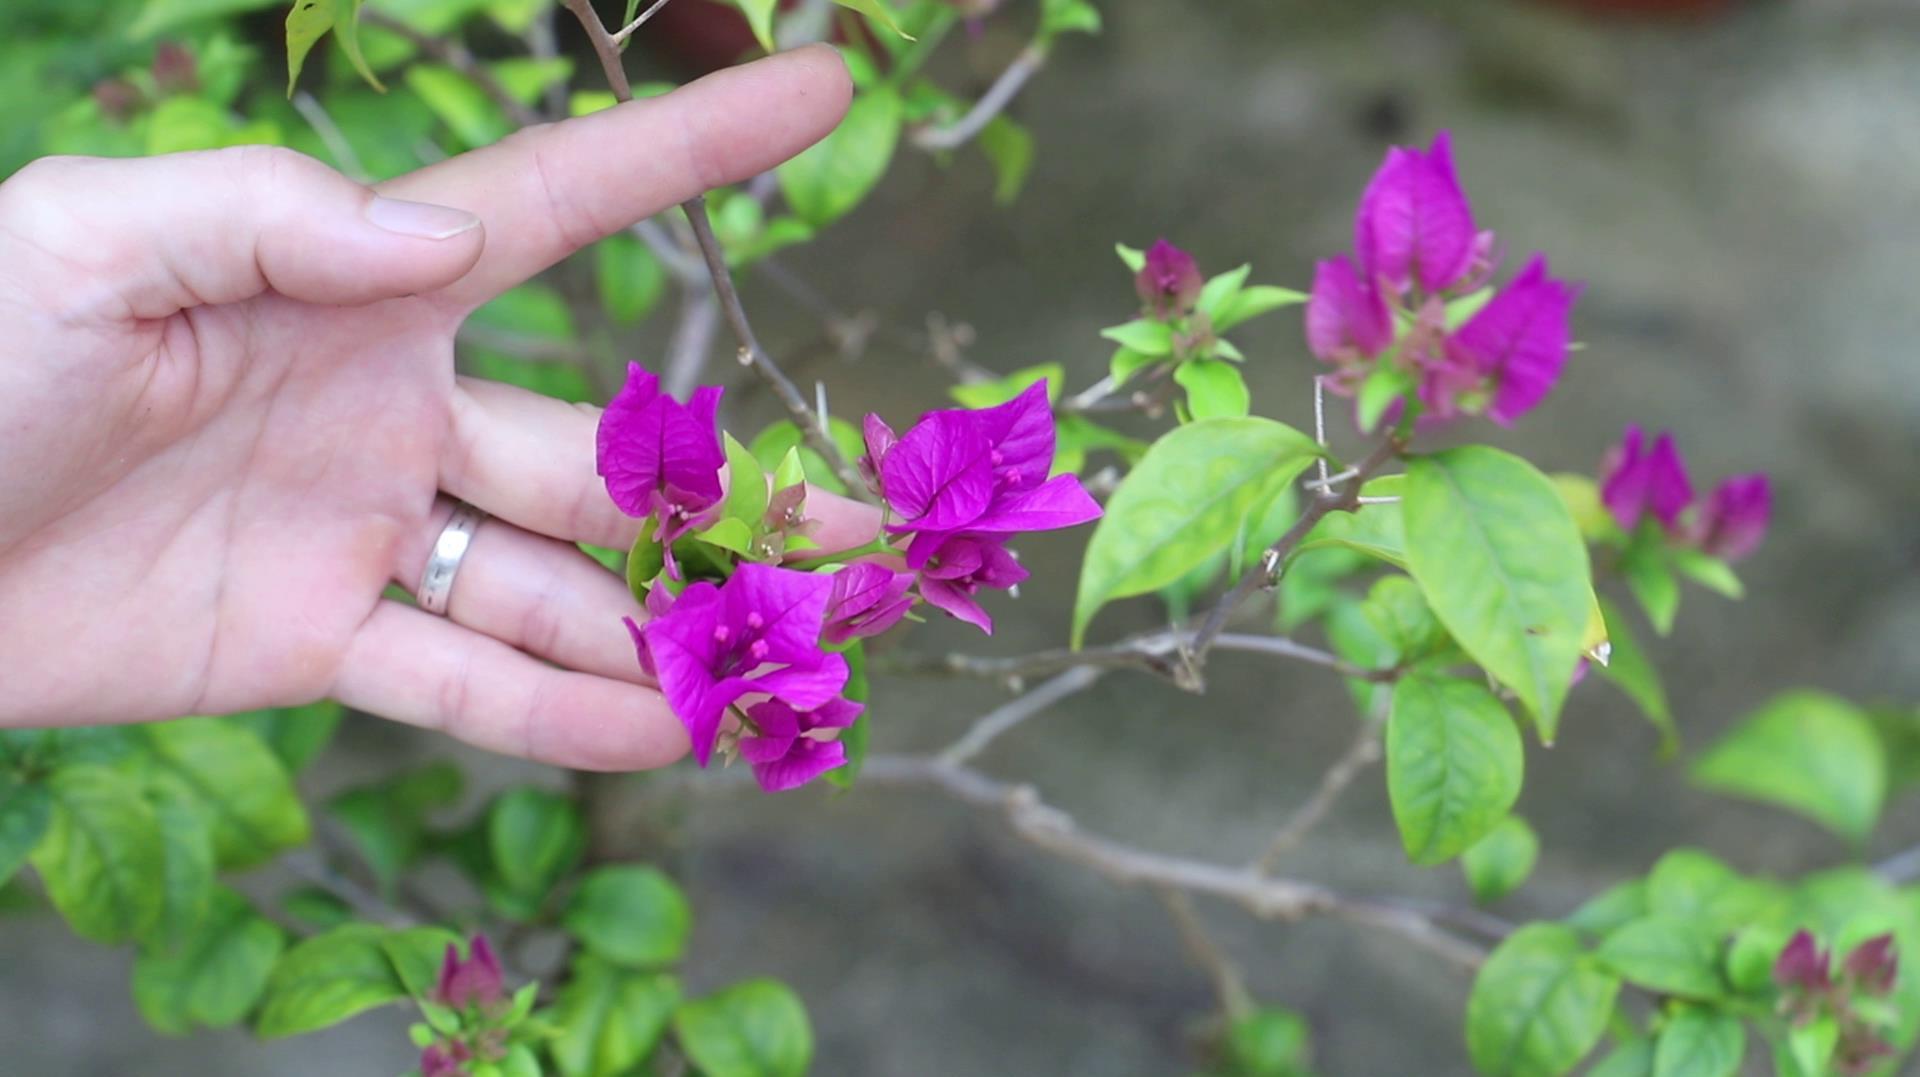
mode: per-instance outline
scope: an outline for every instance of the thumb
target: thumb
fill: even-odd
[[[30,264],[22,281],[57,296],[56,307],[135,319],[161,318],[190,307],[239,301],[271,290],[294,299],[321,304],[356,305],[439,289],[467,274],[481,253],[485,238],[477,216],[455,208],[383,198],[313,159],[278,147],[252,146],[139,159],[49,158],[33,163],[0,186],[0,230],[26,238],[19,256]]]

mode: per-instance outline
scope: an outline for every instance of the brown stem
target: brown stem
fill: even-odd
[[[737,340],[742,363],[751,367],[782,403],[809,446],[823,458],[852,495],[870,499],[861,476],[828,435],[823,422],[800,391],[758,343],[736,289],[732,275],[711,224],[704,195],[697,195],[680,205],[694,233],[724,315]],[[622,63],[621,48],[587,0],[561,0],[584,28],[602,65],[614,96],[621,102],[632,101],[631,87]]]

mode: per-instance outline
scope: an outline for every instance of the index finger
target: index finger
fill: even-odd
[[[463,314],[591,243],[715,187],[749,178],[785,161],[828,134],[844,114],[852,91],[846,68],[832,47],[811,45],[710,75],[662,97],[630,102],[592,115],[525,129],[496,144],[441,162],[380,185],[383,195],[465,209],[483,220],[487,244],[475,269],[441,293]]]

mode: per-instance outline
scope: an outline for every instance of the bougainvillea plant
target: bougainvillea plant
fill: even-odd
[[[1160,894],[1218,996],[1192,1061],[1210,1077],[1295,1077],[1314,1072],[1310,1026],[1281,999],[1256,999],[1193,907],[1199,897],[1274,919],[1332,916],[1462,970],[1465,1062],[1491,1077],[1702,1077],[1896,1074],[1920,1035],[1920,854],[1864,859],[1885,802],[1915,778],[1920,712],[1862,708],[1814,690],[1783,691],[1690,763],[1700,787],[1796,812],[1837,835],[1853,862],[1795,879],[1746,874],[1705,850],[1678,848],[1557,919],[1515,924],[1485,909],[1526,884],[1547,838],[1515,812],[1529,753],[1607,683],[1635,702],[1670,757],[1682,734],[1638,625],[1674,632],[1685,580],[1738,599],[1737,563],[1763,551],[1774,490],[1758,472],[1696,488],[1672,434],[1629,425],[1592,475],[1550,474],[1484,440],[1537,417],[1576,355],[1581,289],[1473,206],[1449,134],[1391,150],[1358,192],[1350,248],[1295,270],[1306,291],[1253,282],[1248,265],[1213,274],[1174,240],[1118,246],[1107,352],[1012,371],[967,354],[967,333],[937,320],[919,342],[951,380],[952,406],[906,416],[833,417],[753,338],[731,274],[765,268],[855,209],[904,151],[963,166],[977,149],[1003,202],[1020,193],[1037,148],[1008,111],[1066,36],[1100,29],[1088,0],[673,1],[717,10],[763,50],[826,38],[839,43],[858,89],[846,122],[823,142],[767,176],[626,232],[479,311],[461,333],[462,368],[574,401],[604,400],[596,455],[607,498],[640,526],[632,549],[591,551],[628,581],[633,660],[685,728],[696,767],[681,784],[764,791],[802,817],[821,787],[922,786],[995,814],[1033,851]],[[132,997],[165,1034],[246,1024],[264,1038],[309,1033],[392,1003],[418,1014],[403,1054],[423,1077],[669,1074],[782,1077],[817,1071],[812,1023],[797,993],[765,977],[686,996],[692,905],[666,871],[674,841],[607,824],[634,783],[585,775],[466,794],[462,771],[444,760],[359,782],[310,807],[295,784],[342,716],[320,707],[101,730],[0,731],[0,909],[53,908],[82,939],[134,949]],[[123,154],[281,141],[365,180],[670,85],[629,85],[621,57],[661,5],[629,2],[610,24],[586,0],[297,0],[286,15],[286,76],[243,43],[233,16],[285,0],[130,0],[125,62],[37,120],[38,151]],[[1346,681],[1356,707],[1353,744],[1263,849],[1218,859],[1158,852],[1086,830],[1030,787],[1002,782],[974,764],[985,747],[1103,677],[1157,678],[1204,693],[1210,656],[1225,650],[1312,665]],[[1377,759],[1409,865],[1459,864],[1458,904],[1349,893],[1281,873],[1289,854]],[[1017,552],[1034,532],[1085,536],[1076,600],[1057,649],[912,657],[917,622],[948,617],[990,635],[1032,577]],[[866,676],[887,647],[892,668],[1000,682],[1013,696],[937,753],[888,756],[891,702]],[[1234,331],[1263,317],[1297,317],[1301,378],[1256,403]],[[787,418],[749,437],[723,428],[743,390],[705,360],[722,322]],[[975,99],[943,89],[927,65],[953,35],[1010,42],[1003,72]],[[847,541],[824,524],[864,500],[868,531]],[[875,327],[835,316],[829,337],[852,353]],[[585,31],[585,73],[555,47],[557,26]],[[1141,632],[1104,634],[1103,610],[1148,595],[1127,611]],[[670,335],[647,327],[673,293],[682,301]],[[281,871],[230,887],[231,875],[268,865]]]

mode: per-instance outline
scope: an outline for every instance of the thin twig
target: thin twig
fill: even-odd
[[[1915,846],[1895,854],[1879,862],[1875,867],[1875,873],[1890,882],[1901,885],[1920,880],[1920,846]]]
[[[975,104],[961,119],[947,126],[925,128],[915,134],[914,143],[924,150],[939,151],[956,149],[975,137],[1010,105],[1030,79],[1044,67],[1047,57],[1045,48],[1036,43],[1023,49]]]
[[[1295,810],[1252,864],[1253,871],[1262,874],[1270,873],[1283,855],[1295,847],[1323,820],[1342,794],[1363,771],[1382,757],[1381,732],[1384,714],[1376,713],[1367,719],[1346,751],[1323,775],[1313,794]]]
[[[316,851],[298,851],[282,858],[280,862],[291,873],[344,902],[360,917],[391,927],[402,928],[417,926],[420,921],[334,868]]]
[[[643,26],[667,4],[668,0],[655,0],[652,4],[637,16],[632,22],[611,34],[612,39],[616,45],[623,47],[633,34]]]
[[[937,756],[943,762],[956,765],[972,760],[998,737],[1058,702],[1091,687],[1105,672],[1092,667],[1080,666],[1061,674],[983,716],[970,727],[966,733]]]
[[[1249,568],[1230,592],[1215,606],[1191,641],[1188,654],[1197,671],[1234,610],[1256,592],[1275,583],[1288,557],[1322,519],[1334,512],[1351,511],[1357,506],[1358,493],[1368,478],[1397,456],[1403,444],[1397,438],[1389,437],[1381,442],[1357,468],[1350,484],[1341,492],[1324,491],[1313,497],[1297,522],[1263,554],[1260,563]]]
[[[1157,893],[1172,919],[1185,947],[1195,963],[1208,975],[1225,1016],[1231,1021],[1241,1017],[1253,1010],[1253,1001],[1239,968],[1215,941],[1185,891],[1161,888]]]
[[[321,140],[343,172],[355,180],[366,182],[372,178],[350,142],[319,101],[309,91],[301,90],[292,98],[292,104]]]
[[[504,84],[457,39],[428,34],[395,17],[368,7],[361,12],[362,22],[402,37],[417,48],[453,68],[472,82],[500,107],[518,127],[534,126],[544,122],[539,114],[508,91]]]
[[[806,441],[829,465],[848,490],[857,496],[869,497],[864,481],[827,433],[823,417],[817,416],[801,392],[757,342],[707,212],[705,195],[698,195],[680,204],[705,261],[723,314],[738,341],[741,362],[752,367],[785,407]],[[588,0],[563,0],[564,5],[580,22],[597,54],[616,99],[623,102],[632,100],[631,87],[622,62],[621,50]]]
[[[710,354],[720,323],[718,303],[709,287],[683,289],[681,312],[670,342],[664,369],[663,384],[667,391],[677,397],[684,397],[698,384]]]
[[[1156,853],[1083,832],[1069,815],[1043,802],[1032,787],[1001,782],[971,768],[920,757],[870,756],[864,765],[861,780],[871,785],[930,785],[965,803],[998,811],[1018,836],[1039,848],[1100,873],[1122,886],[1145,886],[1211,896],[1238,905],[1259,918],[1289,921],[1324,915],[1396,935],[1466,969],[1476,968],[1487,956],[1485,947],[1443,928],[1435,914],[1389,899],[1350,895],[1316,884],[1258,874],[1246,868]]]
[[[888,656],[882,666],[890,672],[961,675],[1002,681],[1018,691],[1027,678],[1079,668],[1100,669],[1136,668],[1161,676],[1190,691],[1201,687],[1191,678],[1189,668],[1178,656],[1191,630],[1185,625],[1129,638],[1111,645],[1075,651],[1063,648],[1007,657],[952,654],[941,656]],[[1397,678],[1398,670],[1365,668],[1349,662],[1329,652],[1282,637],[1243,633],[1221,633],[1212,643],[1219,650],[1279,656],[1326,668],[1345,676],[1373,682],[1385,682]]]

